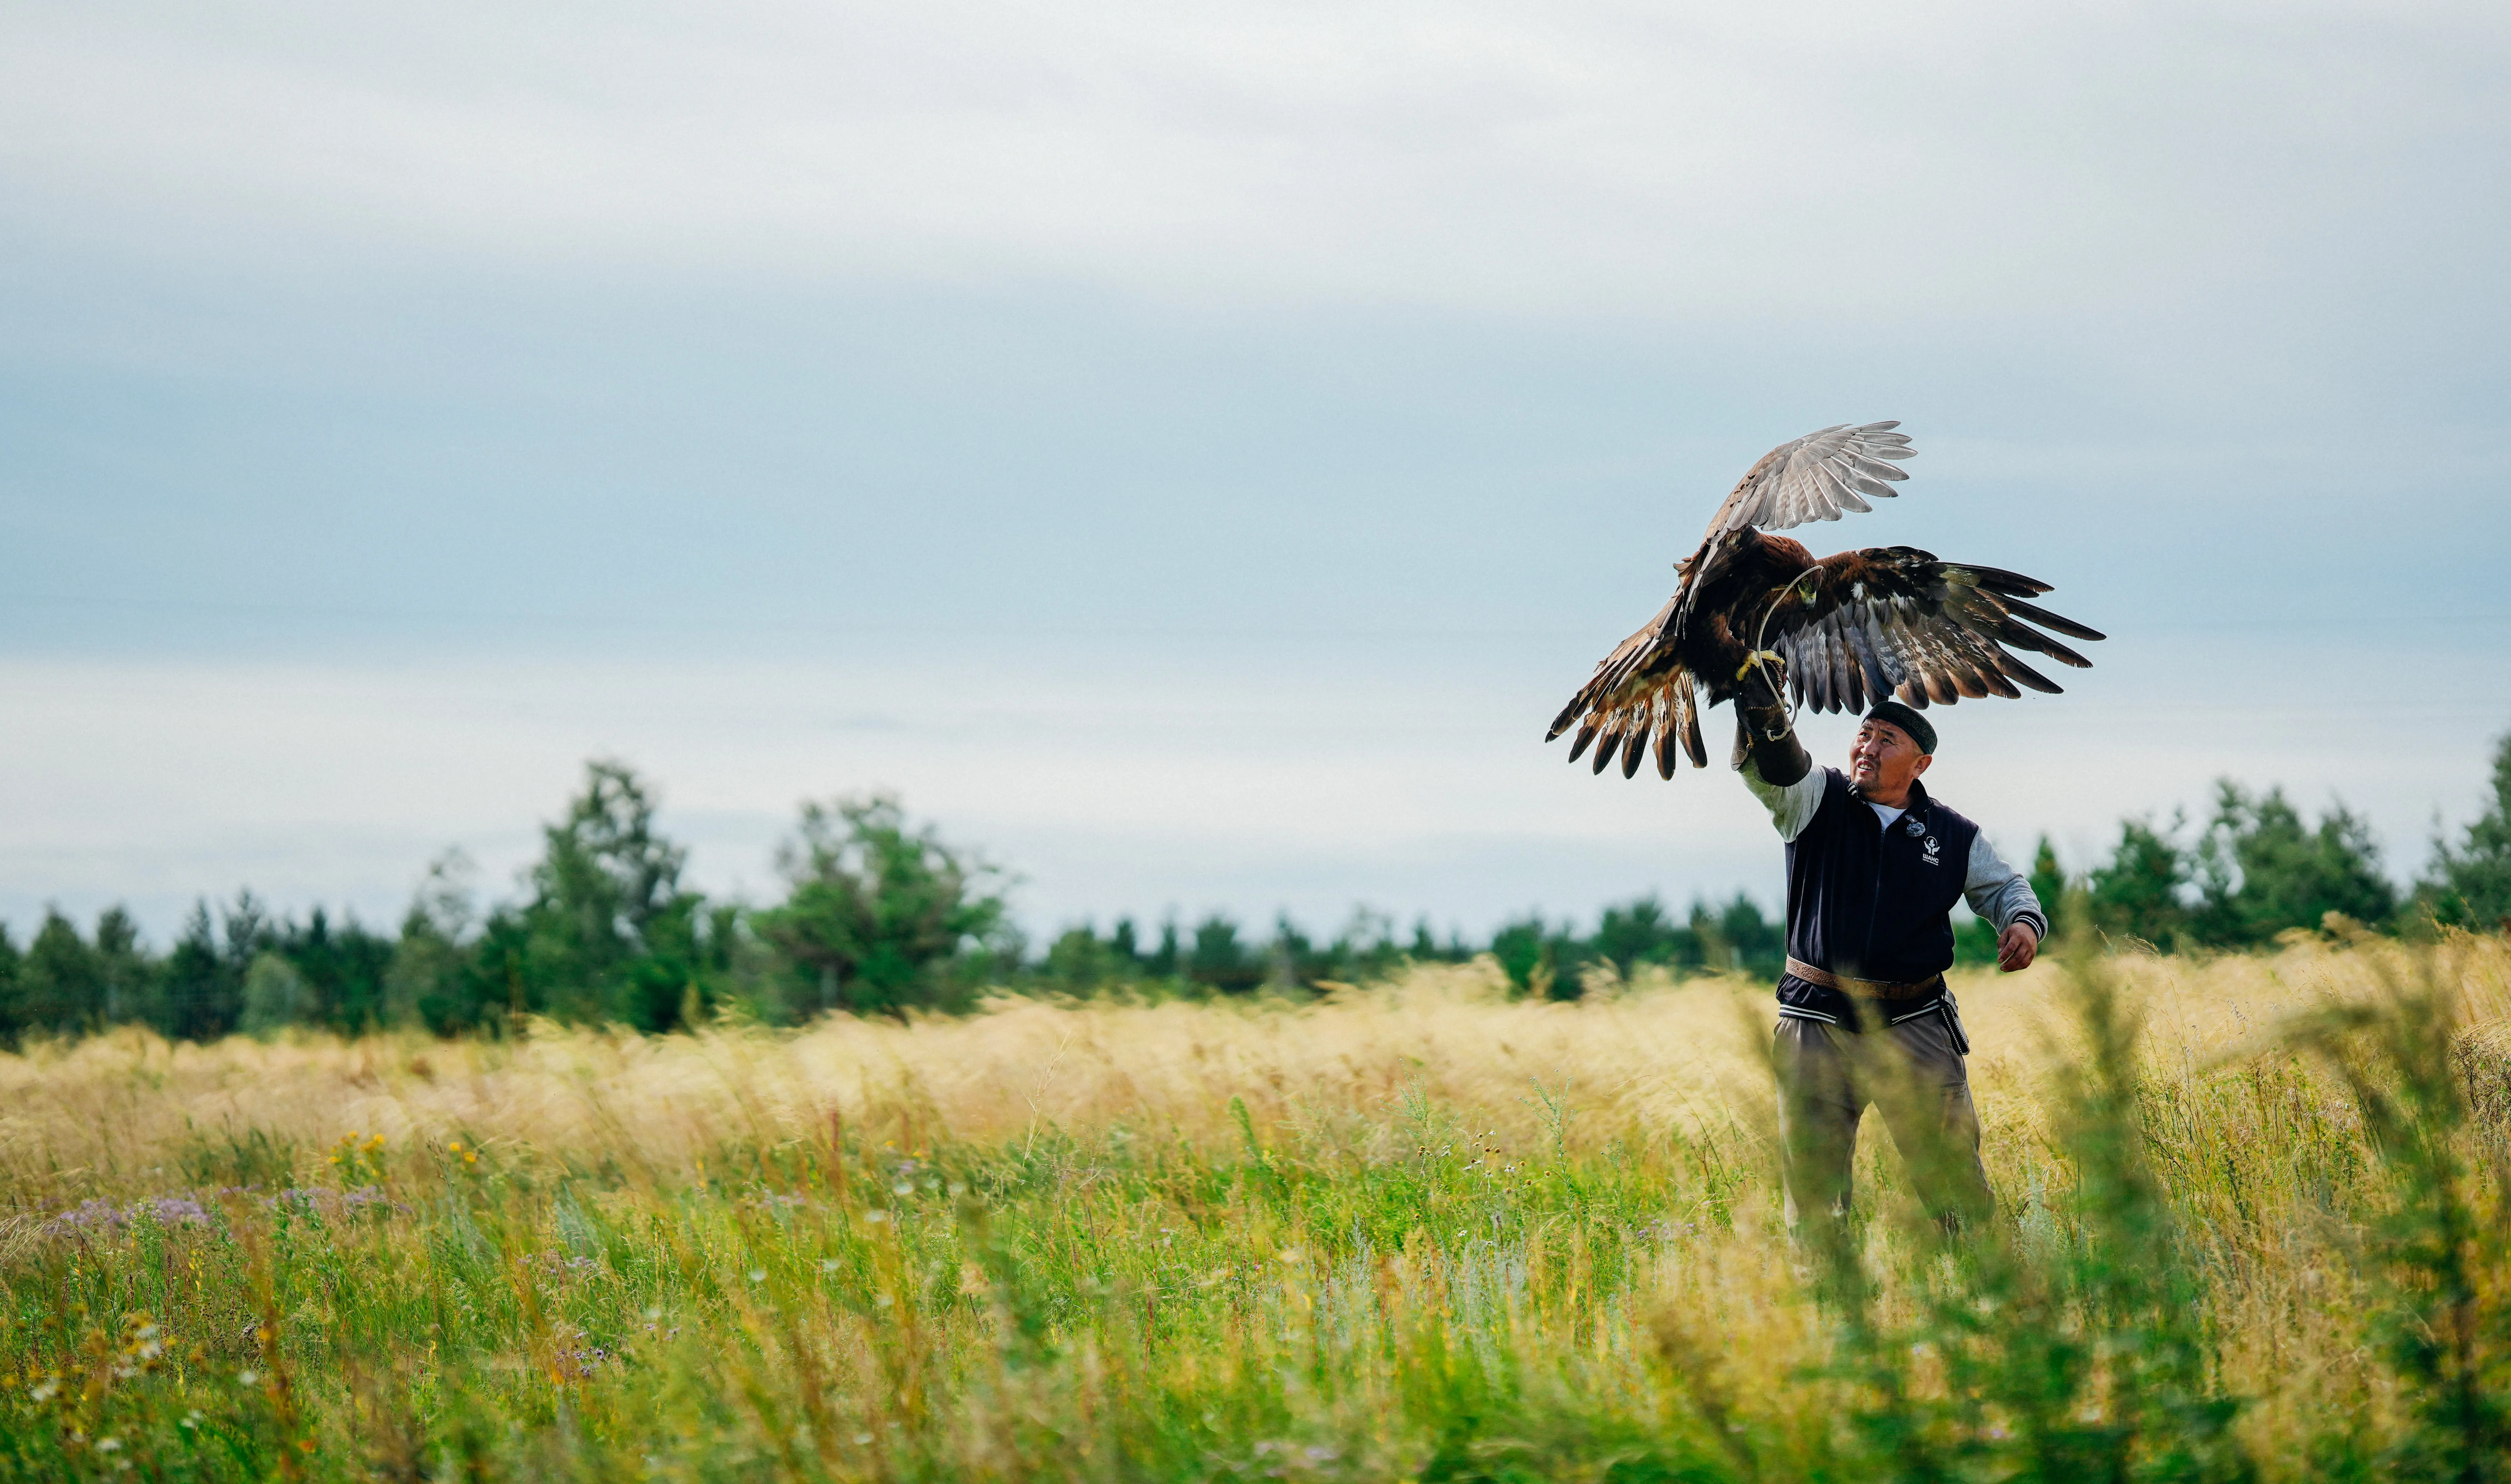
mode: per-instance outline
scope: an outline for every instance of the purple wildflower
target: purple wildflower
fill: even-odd
[[[153,1218],[159,1226],[209,1225],[210,1213],[197,1199],[189,1196],[145,1197],[123,1208],[101,1198],[93,1198],[57,1215],[45,1225],[48,1231],[58,1234],[93,1232],[121,1232],[138,1221],[143,1213]]]

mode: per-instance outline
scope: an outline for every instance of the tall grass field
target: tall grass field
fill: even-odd
[[[1958,979],[1999,1219],[1951,1235],[1911,1208],[1888,1136],[1869,1120],[1856,1221],[1821,1251],[1792,1244],[1778,1214],[1765,989],[1711,979],[1601,986],[1576,1004],[1512,999],[1492,967],[1422,969],[1313,1003],[996,1000],[972,1016],[642,1037],[533,1024],[493,1040],[288,1037],[193,1046],[128,1030],[0,1057],[0,1475],[17,1479],[1798,1480],[2498,1479],[2511,1470],[2511,964],[2503,939],[2459,935],[2420,949],[2376,939],[2210,959],[2060,954],[2024,974]]]

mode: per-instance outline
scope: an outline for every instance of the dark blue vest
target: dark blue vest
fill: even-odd
[[[1977,824],[1927,795],[1922,784],[1912,781],[1906,812],[1887,828],[1837,770],[1824,769],[1824,797],[1812,821],[1788,847],[1788,954],[1835,974],[1897,982],[1922,981],[1950,968],[1955,955],[1950,909],[1962,898]],[[1779,982],[1780,1003],[1844,1024],[1857,1024],[1848,997],[1790,976]],[[1891,1007],[1895,1018],[1933,1003],[1931,999]]]

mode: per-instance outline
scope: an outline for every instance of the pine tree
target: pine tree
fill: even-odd
[[[19,983],[22,958],[4,924],[0,924],[0,1048],[14,1047],[26,1024],[21,1004]]]
[[[2379,870],[2377,847],[2367,822],[2338,803],[2311,830],[2278,787],[2255,798],[2227,780],[2218,783],[2217,815],[2199,843],[2197,864],[2201,894],[2194,920],[2197,934],[2206,941],[2225,945],[2261,944],[2289,928],[2319,929],[2332,913],[2368,925],[2383,925],[2396,913],[2397,891]]]
[[[109,1024],[138,1023],[165,1030],[166,1018],[160,973],[141,941],[137,925],[126,908],[116,904],[99,916],[95,936],[95,949],[100,984],[99,1021]]]
[[[2431,871],[2419,890],[2419,896],[2438,920],[2456,926],[2511,932],[2511,732],[2497,741],[2492,769],[2492,796],[2484,812],[2468,825],[2456,847],[2437,838]]]
[[[2058,920],[2067,889],[2067,883],[2051,839],[2044,833],[2038,838],[2028,881],[2044,914],[2054,926]]]
[[[56,908],[48,908],[45,919],[30,945],[19,974],[21,1010],[28,1030],[70,1036],[95,1028],[101,1022],[104,1001],[103,962],[72,922]]]
[[[2091,871],[2086,882],[2086,909],[2095,927],[2107,934],[2169,947],[2189,932],[2189,912],[2183,894],[2191,879],[2191,861],[2176,841],[2183,820],[2176,816],[2169,827],[2158,830],[2148,819],[2122,819],[2120,838],[2108,861]]]
[[[160,968],[159,1001],[164,1008],[164,1027],[170,1036],[205,1042],[214,1040],[235,1029],[241,1017],[241,977],[234,974],[219,947],[206,901],[198,901],[172,952]]]

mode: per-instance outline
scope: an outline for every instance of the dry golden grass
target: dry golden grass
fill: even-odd
[[[1380,1476],[1520,1444],[1439,1432],[1441,1408],[1505,1413],[1521,1443],[1552,1426],[1627,1441],[1590,1459],[1690,1457],[1710,1476],[1780,1476],[1778,1459],[1857,1472],[1836,1428],[1842,1383],[1801,1379],[1836,1358],[1836,1327],[1806,1298],[1774,1217],[1764,988],[1652,979],[1570,1005],[1514,1001],[1488,966],[1428,970],[1310,1004],[995,1001],[966,1019],[828,1020],[795,1032],[733,1025],[662,1039],[544,1025],[504,1041],[305,1037],[177,1046],[134,1030],[0,1057],[0,1265],[18,1378],[61,1374],[77,1342],[60,1294],[82,1283],[87,1319],[143,1309],[189,1339],[266,1300],[274,1361],[206,1345],[178,1385],[296,1364],[292,1407],[235,1403],[229,1428],[256,1448],[314,1445],[347,1476],[392,1452],[449,1460],[482,1417],[488,1471],[544,1471],[560,1419],[610,1416],[619,1456],[678,1459],[664,1472],[746,1474],[804,1414],[816,1443],[766,1473],[970,1476],[1262,1475],[1270,1438],[1319,1438],[1315,1476]],[[2144,1029],[2142,1108],[2151,1158],[2205,1280],[2211,1385],[2248,1399],[2241,1427],[2269,1475],[2297,1476],[2300,1447],[2340,1416],[2364,1437],[2404,1425],[2362,1322],[2375,1289],[2351,1255],[2382,1196],[2334,1074],[2275,1042],[2283,1021],[2435,974],[2453,986],[2479,1054],[2495,1057],[2511,1011],[2511,957],[2501,940],[2455,937],[2433,964],[2380,939],[2206,961],[2122,954],[2106,966]],[[1991,1174],[2028,1249],[2079,1240],[2064,1077],[2085,1052],[2063,971],[2050,966],[1957,978]],[[234,1186],[216,1233],[64,1229],[62,1207]],[[271,1190],[379,1184],[401,1214],[297,1225],[267,1213]],[[1880,1132],[1869,1132],[1861,1187],[1890,1210],[1898,1183]],[[1886,1287],[1875,1323],[1917,1323],[1924,1286]],[[549,1362],[560,1329],[602,1350],[608,1370]],[[597,1277],[523,1281],[513,1274],[570,1250]],[[1884,1223],[1868,1237],[1877,1273],[1915,1249]],[[165,1275],[212,1254],[235,1291]],[[383,1145],[366,1163],[330,1164],[351,1133]],[[641,1338],[669,1313],[707,1344]],[[733,1440],[713,1453],[682,1435],[701,1417]],[[69,1414],[11,1412],[25,1438]]]
[[[208,1130],[256,1128],[314,1155],[352,1129],[402,1142],[468,1137],[573,1159],[630,1156],[658,1176],[694,1173],[697,1161],[723,1144],[818,1138],[831,1114],[907,1143],[1012,1141],[1045,1126],[1085,1138],[1117,1126],[1170,1130],[1217,1149],[1238,1140],[1227,1102],[1242,1097],[1260,1126],[1379,1125],[1400,1093],[1421,1094],[1525,1150],[1550,1139],[1554,1118],[1534,1089],[1561,1102],[1572,1146],[1763,1126],[1768,1096],[1761,1046],[1772,1020],[1764,985],[1649,975],[1628,990],[1565,1004],[1510,999],[1504,979],[1487,964],[1416,969],[1391,983],[1308,1003],[991,1000],[970,1018],[827,1019],[799,1032],[726,1025],[698,1035],[650,1037],[536,1023],[524,1040],[442,1042],[416,1035],[173,1044],[135,1028],[0,1058],[0,1176],[19,1202],[162,1186],[166,1152]],[[2109,961],[2145,1022],[2145,1054],[2156,1077],[2202,1082],[2225,1059],[2264,1045],[2284,1018],[2336,1000],[2364,998],[2414,971],[2405,949],[2376,939],[2360,947],[2294,946],[2274,955],[2199,960],[2130,953]],[[2053,963],[2016,975],[1970,970],[1954,975],[1992,1162],[2038,1136],[2039,1081],[2071,1036]],[[2511,962],[2498,939],[2463,938],[2450,967],[2479,1023],[2511,1015]]]

